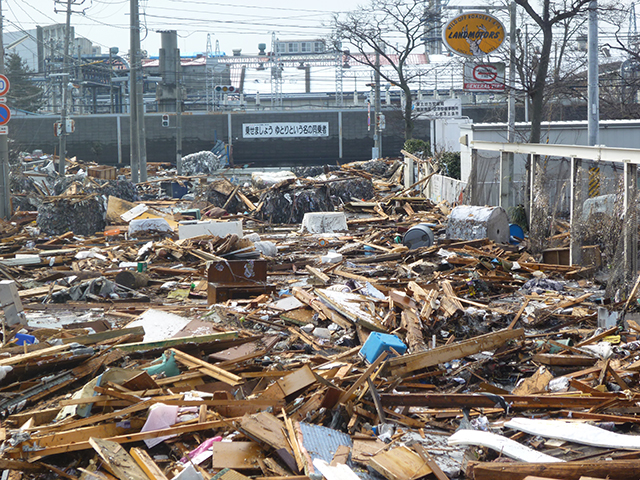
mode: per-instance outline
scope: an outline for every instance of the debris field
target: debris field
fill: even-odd
[[[189,158],[189,175],[180,177],[165,165],[151,164],[150,181],[132,186],[125,172],[70,160],[65,178],[57,177],[54,158],[23,156],[12,175],[13,219],[0,222],[0,295],[4,317],[0,359],[1,469],[7,479],[233,480],[248,479],[474,479],[478,480],[601,479],[637,480],[640,463],[640,320],[636,286],[625,300],[607,298],[597,263],[580,267],[548,262],[523,239],[493,232],[496,216],[507,217],[503,209],[435,204],[421,193],[430,176],[404,188],[402,160],[384,160],[288,172],[253,172],[252,179],[240,169],[221,168],[210,155],[195,154]]]

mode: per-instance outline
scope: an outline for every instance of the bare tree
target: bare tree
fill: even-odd
[[[430,25],[432,29],[437,28],[429,10],[425,6],[424,0],[370,0],[369,4],[344,15],[335,14],[333,22],[334,26],[333,42],[339,49],[341,42],[354,47],[357,53],[350,57],[358,63],[369,66],[388,82],[399,87],[403,91],[405,100],[402,109],[405,126],[405,139],[412,138],[414,127],[413,102],[410,83],[423,73],[419,66],[409,65],[408,61],[411,54],[424,45],[422,39],[425,35],[425,26]],[[381,67],[376,64],[376,53],[383,59]],[[390,69],[382,68],[389,65]]]
[[[541,123],[543,119],[545,95],[545,89],[550,80],[548,76],[553,44],[553,33],[554,27],[559,26],[566,32],[570,30],[568,26],[568,21],[586,12],[591,0],[566,0],[562,2],[557,2],[550,0],[543,0],[539,3],[532,0],[514,0],[517,4],[523,7],[526,12],[538,26],[542,35],[539,54],[532,61],[534,78],[528,93],[531,100],[531,128],[529,142],[534,143],[539,143],[541,138]],[[559,75],[559,65],[556,66],[554,77]]]

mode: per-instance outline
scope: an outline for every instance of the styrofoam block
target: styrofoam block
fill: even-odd
[[[312,212],[305,214],[302,223],[302,230],[305,230],[312,234],[323,233],[330,233],[342,231],[348,231],[347,221],[344,212]]]
[[[191,238],[203,235],[214,235],[220,237],[224,237],[229,234],[236,234],[239,238],[243,237],[242,221],[221,222],[219,221],[184,221],[179,223],[179,239],[184,239]]]
[[[331,251],[325,255],[321,256],[321,262],[324,263],[338,263],[342,261],[343,259],[343,255],[339,253]]]

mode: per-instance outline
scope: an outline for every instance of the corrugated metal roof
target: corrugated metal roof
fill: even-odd
[[[353,444],[349,435],[323,426],[299,422],[303,439],[302,443],[312,459],[319,458],[324,460],[330,464],[336,451],[340,445],[345,445],[351,448]]]

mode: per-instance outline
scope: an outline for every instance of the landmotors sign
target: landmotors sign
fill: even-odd
[[[504,92],[505,88],[505,64],[501,62],[495,63],[469,63],[464,63],[464,77],[463,90],[471,92]]]
[[[457,16],[448,22],[443,29],[443,40],[445,44],[452,52],[462,56],[471,57],[481,57],[494,51],[500,47],[505,38],[505,29],[502,23],[495,16],[480,12],[469,12]]]

